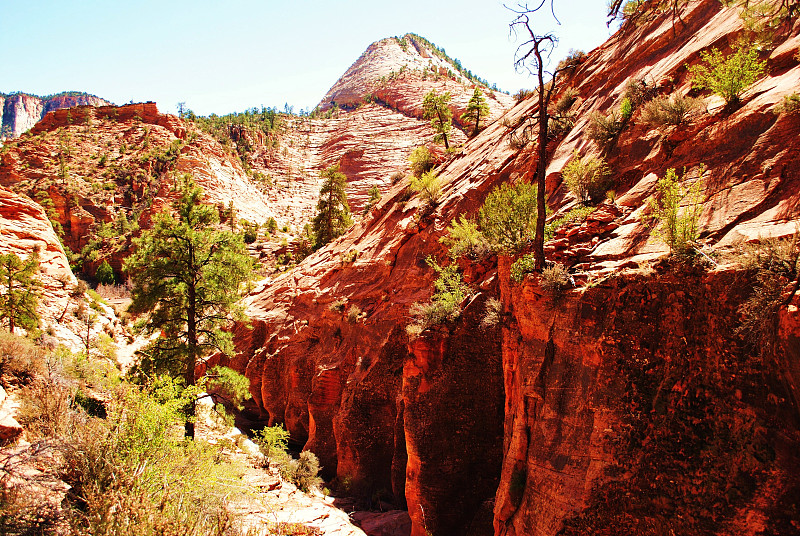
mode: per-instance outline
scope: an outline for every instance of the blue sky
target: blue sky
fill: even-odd
[[[132,0],[128,1],[64,0],[0,0],[0,48],[4,55],[0,69],[0,92],[23,91],[41,95],[66,90],[86,91],[118,103],[154,100],[162,111],[174,113],[176,102],[183,101],[198,114],[222,114],[255,106],[282,106],[287,102],[297,109],[312,109],[343,72],[359,57],[369,44],[381,38],[415,32],[437,44],[474,73],[510,92],[534,85],[532,78],[514,73],[513,54],[516,46],[507,29],[513,14],[496,0],[408,0],[401,2],[294,0],[290,1],[258,0]],[[561,26],[556,26],[548,14],[536,20],[536,30],[554,28],[562,40],[553,59],[563,57],[571,47],[588,51],[602,43],[611,34],[606,25],[604,0],[554,0]]]

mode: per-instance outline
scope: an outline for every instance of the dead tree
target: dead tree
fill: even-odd
[[[516,49],[514,61],[515,68],[519,72],[527,71],[531,75],[536,77],[538,84],[537,94],[538,102],[538,109],[534,118],[537,129],[537,167],[536,171],[537,191],[537,219],[533,247],[535,269],[540,272],[544,267],[544,237],[546,217],[545,180],[548,161],[547,150],[547,142],[549,135],[549,123],[552,117],[549,111],[550,102],[557,89],[558,83],[558,75],[561,69],[547,70],[551,55],[558,43],[558,39],[552,32],[538,33],[531,27],[531,16],[544,11],[548,1],[541,0],[536,7],[530,7],[526,4],[518,4],[514,7],[504,6],[517,15],[510,24],[510,31],[516,36],[523,35],[523,41]],[[560,24],[554,13],[554,0],[549,0],[549,6],[550,13],[557,24]],[[545,78],[549,78],[546,84]]]

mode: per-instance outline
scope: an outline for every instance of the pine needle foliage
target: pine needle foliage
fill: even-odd
[[[452,112],[448,106],[451,98],[450,92],[446,92],[439,94],[432,90],[425,95],[423,102],[423,119],[431,119],[431,125],[436,133],[434,140],[437,142],[443,142],[446,149],[449,149],[449,136],[452,126]]]
[[[33,252],[24,261],[15,254],[11,253],[0,255],[0,298],[0,318],[6,321],[9,332],[13,334],[16,327],[21,327],[28,330],[35,329],[38,325],[39,318],[36,309],[38,302],[38,293],[39,283],[35,276],[39,269],[39,262],[38,253]]]
[[[174,377],[183,375],[187,386],[195,385],[195,367],[214,350],[230,356],[233,352],[232,333],[222,330],[231,319],[244,319],[241,306],[237,304],[240,285],[251,277],[252,263],[240,234],[216,229],[219,214],[214,207],[201,204],[203,192],[187,176],[172,207],[175,214],[165,211],[155,216],[154,227],[135,240],[135,251],[126,261],[125,268],[133,281],[131,313],[150,313],[140,326],[145,336],[160,335],[150,346],[141,365],[143,371],[164,372]],[[193,425],[187,421],[187,435],[193,436]],[[195,414],[192,406],[188,414]]]
[[[352,219],[346,193],[347,178],[339,169],[338,164],[324,170],[319,174],[324,181],[320,191],[320,195],[317,207],[317,213],[312,222],[313,231],[316,241],[316,248],[321,247],[342,235],[352,223]]]
[[[483,118],[488,117],[490,110],[485,98],[479,87],[476,87],[471,98],[468,102],[465,112],[462,114],[461,119],[462,123],[473,123],[474,125],[471,137],[475,137],[479,133],[480,127],[480,120]]]

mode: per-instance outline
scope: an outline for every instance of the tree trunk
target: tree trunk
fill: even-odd
[[[537,58],[539,89],[538,94],[539,100],[538,123],[538,156],[536,178],[537,176],[537,215],[536,228],[533,247],[535,266],[535,271],[542,271],[545,265],[544,250],[544,235],[546,216],[545,189],[546,185],[545,180],[547,161],[547,154],[546,150],[548,127],[547,103],[545,97],[544,77],[541,53],[537,42],[534,51]]]
[[[193,283],[189,285],[188,292],[188,296],[189,300],[187,314],[187,347],[188,353],[185,372],[185,380],[187,388],[195,385],[195,369],[197,361],[197,336],[196,313],[196,290]],[[192,439],[195,437],[195,426],[193,420],[196,415],[196,401],[193,396],[188,404],[185,426],[185,437]]]
[[[447,135],[445,131],[444,130],[444,124],[440,109],[437,109],[437,116],[439,120],[441,131],[446,150],[450,149],[449,148],[449,145]]]
[[[15,325],[15,318],[16,314],[15,307],[13,299],[13,278],[9,269],[8,292],[6,297],[8,306],[8,314],[9,332],[14,335]]]
[[[477,136],[479,130],[480,110],[477,110],[476,113],[475,124],[472,136],[473,137]]]

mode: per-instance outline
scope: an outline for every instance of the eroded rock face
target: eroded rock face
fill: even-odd
[[[495,534],[524,535],[604,533],[608,531],[643,533],[653,527],[677,533],[719,533],[722,525],[739,534],[791,532],[791,515],[784,506],[797,498],[799,483],[793,468],[797,462],[798,408],[791,395],[799,386],[778,366],[790,356],[781,352],[765,361],[737,335],[738,309],[753,283],[743,272],[694,268],[662,262],[649,275],[636,270],[624,271],[594,288],[570,291],[557,300],[541,288],[535,275],[518,284],[507,280],[508,262],[500,266],[503,299],[509,320],[503,327],[506,406],[504,466],[495,509]]]
[[[132,233],[120,231],[132,221],[144,228],[150,227],[153,215],[169,206],[175,195],[175,188],[183,174],[190,174],[204,191],[204,201],[225,211],[234,208],[236,218],[260,224],[279,215],[278,205],[272,201],[264,188],[245,173],[238,158],[225,150],[211,137],[193,130],[191,125],[174,116],[159,113],[155,103],[141,103],[123,106],[81,107],[51,112],[26,135],[9,143],[0,161],[0,184],[46,205],[49,218],[63,230],[64,243],[74,252],[80,252],[98,233],[102,224],[114,229],[113,237],[106,236],[95,260],[88,259],[83,271],[91,276],[102,260],[107,259],[118,274],[130,250]]]
[[[39,272],[36,277],[40,284],[38,312],[41,320],[40,327],[49,336],[55,337],[58,341],[76,350],[82,347],[80,335],[86,330],[85,325],[78,320],[73,313],[78,308],[78,301],[69,295],[77,281],[70,268],[69,263],[59,240],[43,208],[28,198],[0,187],[0,254],[13,253],[24,259],[36,250],[39,258]],[[113,328],[116,318],[111,309],[100,304],[95,330],[104,330],[108,325],[108,331],[114,333]]]
[[[100,106],[110,105],[111,103],[94,95],[82,94],[62,94],[44,99],[40,97],[24,94],[15,94],[11,95],[0,95],[0,141],[17,137],[31,128],[49,112],[60,109],[65,109],[83,105]]]
[[[569,268],[578,287],[557,304],[544,293],[535,276],[518,285],[507,278],[512,258],[498,261],[504,313],[499,345],[476,329],[474,305],[497,293],[497,266],[466,262],[462,268],[475,293],[460,320],[411,342],[403,340],[410,304],[429,298],[434,275],[423,260],[430,253],[445,262],[440,239],[457,215],[474,216],[490,189],[502,182],[533,179],[536,166],[533,142],[518,150],[507,142],[536,111],[536,103],[526,99],[470,142],[440,170],[443,199],[431,210],[396,184],[364,221],[287,273],[261,283],[247,301],[254,329],[236,328],[243,345],[233,364],[251,378],[255,400],[251,413],[271,422],[283,422],[343,481],[405,495],[415,534],[450,534],[468,530],[476,508],[493,509],[495,534],[555,534],[563,528],[576,535],[621,525],[642,533],[674,514],[676,532],[755,533],[761,525],[781,534],[789,522],[783,514],[798,487],[790,468],[796,463],[797,425],[792,416],[796,374],[772,365],[760,373],[736,329],[739,307],[752,287],[736,269],[683,269],[656,262],[670,252],[640,217],[667,169],[687,167],[689,180],[696,180],[700,162],[706,165],[700,244],[721,250],[737,239],[791,235],[800,217],[797,200],[800,116],[771,112],[800,77],[798,62],[786,60],[798,46],[796,30],[769,57],[770,73],[745,93],[740,108],[726,111],[717,97],[705,97],[709,112],[693,116],[687,126],[659,130],[643,124],[639,111],[605,154],[616,183],[617,203],[605,203],[583,221],[568,223],[547,246],[547,255]],[[577,204],[559,175],[576,148],[583,154],[600,152],[585,134],[590,114],[617,106],[630,79],[665,80],[658,92],[688,92],[691,82],[683,66],[698,61],[699,51],[733,38],[742,27],[737,12],[710,1],[690,4],[676,38],[666,17],[613,40],[586,56],[564,84],[578,90],[575,129],[550,142],[547,187],[554,220]],[[781,315],[782,363],[794,360],[796,302]],[[499,447],[504,454],[494,505],[465,484],[498,479],[496,461],[487,457]],[[475,439],[470,416],[488,433],[503,419],[504,435],[480,444],[484,457],[470,458]],[[472,412],[474,389],[486,388],[486,412]],[[456,489],[472,494],[469,512],[455,505]],[[492,392],[503,394],[503,414],[491,412]],[[354,263],[343,262],[351,250],[359,251]],[[502,358],[501,371],[490,364]],[[480,360],[470,349],[482,348]]]

